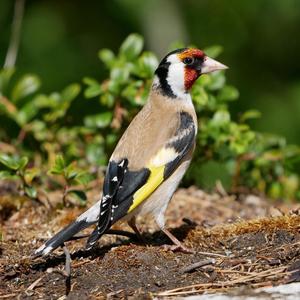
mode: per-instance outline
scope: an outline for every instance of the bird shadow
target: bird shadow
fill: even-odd
[[[80,249],[71,254],[71,259],[74,260],[88,258],[92,261],[99,258],[103,258],[105,254],[109,252],[113,248],[119,246],[132,244],[146,246],[160,247],[167,244],[173,244],[169,239],[163,232],[159,230],[153,233],[141,233],[142,240],[138,239],[136,235],[128,232],[120,231],[120,235],[124,235],[128,237],[128,239],[122,239],[122,240],[105,246],[97,245],[89,250]],[[34,271],[45,271],[49,268],[53,268],[63,264],[66,260],[65,254],[55,255],[52,254],[45,259],[40,258],[35,262],[31,264],[31,269]],[[176,228],[170,229],[171,233],[177,237],[181,241],[185,239],[190,231],[194,229],[197,225],[197,224],[187,219],[182,219],[185,223]]]

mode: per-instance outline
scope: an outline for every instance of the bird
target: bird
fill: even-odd
[[[91,249],[104,233],[108,231],[113,224],[120,220],[126,221],[137,235],[141,236],[136,221],[137,216],[149,215],[153,217],[161,231],[165,233],[173,243],[172,250],[189,251],[166,227],[164,215],[169,202],[187,169],[190,164],[195,146],[198,124],[197,117],[190,93],[192,86],[201,75],[229,68],[223,64],[207,56],[204,51],[196,48],[182,48],[170,52],[162,59],[154,73],[154,77],[147,101],[144,106],[131,122],[118,142],[109,160],[104,180],[102,196],[95,204],[75,219],[71,224],[64,228],[47,241],[34,252],[35,257],[47,255],[71,239],[74,235],[92,225],[96,225],[86,243],[86,250]]]

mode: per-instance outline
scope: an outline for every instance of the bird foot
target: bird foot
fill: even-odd
[[[189,254],[192,254],[196,252],[192,249],[188,248],[181,244],[180,245],[178,244],[170,245],[164,244],[166,245],[162,245],[162,248],[167,251],[178,252]]]

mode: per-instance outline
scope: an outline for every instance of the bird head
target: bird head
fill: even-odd
[[[194,83],[201,74],[204,74],[219,70],[227,69],[228,67],[209,57],[201,50],[194,48],[184,48],[182,49],[178,49],[169,53],[163,58],[155,72],[157,78],[154,84],[160,89],[163,94],[172,98],[182,97],[190,90]]]

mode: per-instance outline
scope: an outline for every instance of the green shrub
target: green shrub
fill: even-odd
[[[40,169],[41,182],[47,182],[47,170],[51,168],[51,173],[59,174],[64,177],[66,187],[71,184],[66,171],[76,159],[76,168],[81,168],[86,173],[95,174],[97,168],[105,165],[119,138],[134,116],[146,102],[151,85],[154,71],[158,64],[158,60],[152,52],[143,52],[143,37],[133,33],[123,42],[117,54],[108,49],[99,50],[98,56],[108,71],[108,77],[101,81],[88,77],[83,78],[84,88],[83,95],[79,94],[81,89],[80,84],[72,84],[59,93],[55,92],[48,95],[39,93],[40,81],[36,75],[26,75],[16,81],[12,78],[14,70],[1,70],[0,75],[0,124],[1,152],[18,157],[25,156],[29,158],[32,167]],[[192,90],[192,96],[199,119],[199,130],[197,138],[197,146],[193,162],[184,181],[186,185],[195,184],[201,187],[208,187],[214,185],[217,179],[221,179],[225,186],[236,192],[240,187],[257,190],[276,198],[296,199],[299,195],[299,176],[296,171],[300,153],[299,146],[287,145],[283,137],[255,132],[248,125],[248,120],[260,117],[260,113],[254,109],[243,113],[236,119],[230,114],[229,104],[239,98],[238,89],[226,83],[225,72],[216,72],[209,75],[203,75],[195,84]],[[210,57],[216,57],[223,51],[218,45],[204,50]],[[70,121],[72,105],[81,118]],[[93,114],[80,109],[90,105],[98,110]],[[64,160],[64,167],[57,171],[58,160]],[[63,191],[73,191],[68,188]]]

